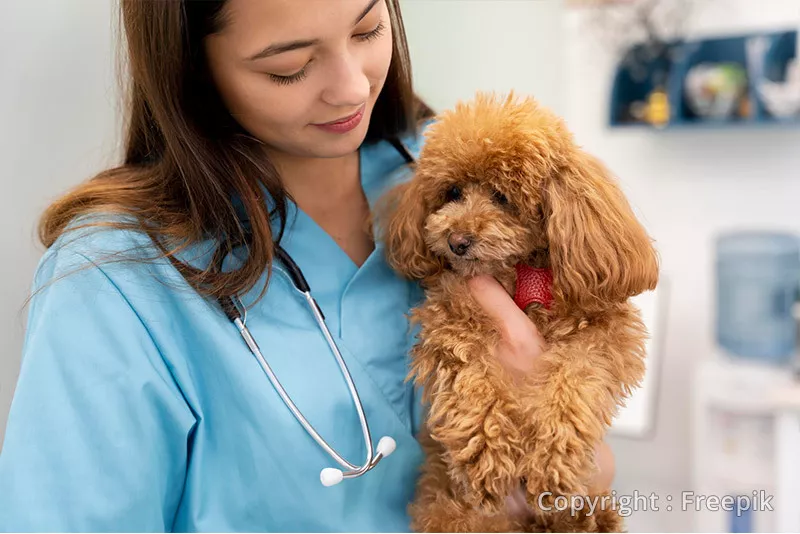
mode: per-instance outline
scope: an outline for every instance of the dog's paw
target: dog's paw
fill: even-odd
[[[529,502],[533,503],[532,499],[536,499],[536,502],[546,503],[552,505],[554,499],[559,496],[585,496],[588,489],[587,484],[582,484],[578,478],[569,473],[561,473],[553,470],[548,476],[540,477],[528,477],[526,480],[526,486]]]
[[[491,515],[506,511],[508,498],[515,489],[519,490],[519,480],[515,478],[514,466],[510,464],[504,467],[502,462],[490,459],[487,455],[482,454],[468,463],[452,465],[449,470],[450,476],[460,490],[461,498],[472,508]]]
[[[518,481],[513,478],[513,473],[487,472],[479,463],[475,463],[465,466],[463,479],[464,495],[465,500],[473,507],[487,514],[494,514],[504,511],[507,507],[508,497],[518,485]]]
[[[616,506],[613,505],[613,498],[609,495],[602,496],[605,500],[602,506],[598,506],[594,514],[594,518],[597,526],[597,532],[605,533],[614,532],[612,533],[625,532],[625,523]]]
[[[566,533],[589,532],[598,532],[599,527],[593,516],[583,513],[572,513],[568,510],[561,511],[544,512],[538,511],[532,513],[528,520],[521,523],[521,530],[525,532],[551,532]]]
[[[585,496],[590,482],[596,471],[594,447],[577,436],[570,425],[546,425],[542,423],[538,427],[545,430],[540,433],[538,439],[531,440],[526,453],[519,463],[518,477],[526,481],[529,498],[535,501],[539,496],[558,495],[569,496],[574,495]]]
[[[540,510],[546,513],[552,513],[566,508],[568,512],[573,508],[573,504],[583,502],[586,498],[588,492],[586,487],[581,485],[569,486],[560,485],[556,480],[544,480],[539,482],[534,481],[532,484],[529,480],[526,484],[526,498],[529,506],[534,509]]]
[[[506,499],[484,491],[480,491],[468,490],[465,496],[465,500],[470,507],[482,514],[488,516],[497,515],[505,509],[506,505]]]
[[[509,447],[473,446],[481,440],[473,440],[472,446],[466,446],[457,451],[455,449],[447,454],[448,471],[450,476],[461,489],[464,498],[470,505],[487,513],[495,513],[505,510],[506,502],[509,495],[520,489],[520,483],[517,474],[517,463],[515,459],[519,458],[519,454],[511,451]]]
[[[520,478],[524,480],[529,506],[535,509],[554,510],[556,506],[556,499],[560,496],[587,496],[588,487],[582,470],[571,465],[558,455],[539,452],[525,458],[520,466]],[[548,449],[539,448],[540,452]]]

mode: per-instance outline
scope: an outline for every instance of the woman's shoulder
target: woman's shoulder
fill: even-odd
[[[175,310],[198,309],[194,304],[202,299],[191,287],[145,232],[113,225],[119,220],[93,217],[92,224],[85,220],[74,222],[43,254],[34,273],[29,296],[23,360],[57,358],[57,353],[69,356],[70,366],[95,365],[87,360],[100,350],[110,353],[108,365],[141,365],[135,352],[140,351],[152,365],[160,368],[169,357],[160,344],[161,325],[169,323]]]
[[[35,299],[39,293],[55,293],[63,296],[94,290],[100,282],[111,284],[124,298],[133,301],[136,294],[151,295],[173,287],[186,285],[178,272],[146,232],[138,229],[129,221],[110,215],[91,215],[73,220],[40,258],[33,277],[32,295]],[[52,292],[48,288],[60,285],[70,288]]]

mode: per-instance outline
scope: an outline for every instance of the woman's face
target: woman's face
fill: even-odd
[[[390,20],[385,0],[229,0],[224,8],[225,22],[222,31],[207,38],[206,48],[211,74],[230,113],[244,128],[274,150],[300,157],[339,157],[357,150],[365,137],[375,103],[385,81],[392,56],[392,37]]]

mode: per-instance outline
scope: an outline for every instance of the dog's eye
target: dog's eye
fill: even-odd
[[[508,205],[508,199],[504,194],[500,192],[495,190],[493,193],[493,198],[499,205],[504,206]]]
[[[458,186],[454,185],[446,190],[445,195],[445,201],[450,202],[455,201],[461,198],[462,195],[461,190]]]

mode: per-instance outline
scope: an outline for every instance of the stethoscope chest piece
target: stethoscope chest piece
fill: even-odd
[[[369,465],[362,473],[354,474],[352,471],[344,472],[340,469],[331,467],[323,469],[320,474],[321,483],[326,487],[335,485],[341,482],[345,477],[352,478],[360,475],[373,468],[379,463],[381,459],[388,457],[396,448],[396,443],[394,439],[388,436],[385,436],[380,439],[376,448],[376,453]]]

